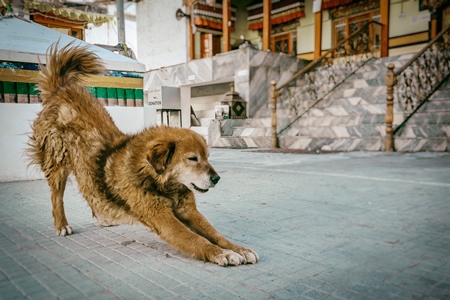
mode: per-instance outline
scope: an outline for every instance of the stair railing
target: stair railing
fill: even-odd
[[[333,48],[325,53],[320,57],[310,63],[304,68],[295,74],[286,82],[278,86],[276,81],[271,82],[270,98],[271,96],[272,136],[271,143],[274,148],[278,147],[278,136],[293,125],[296,121],[308,112],[368,61],[375,57],[379,57],[380,53],[382,24],[375,21],[370,21],[361,28],[339,43]],[[277,132],[277,105],[279,110],[281,109],[288,118],[287,124],[282,124],[283,128]]]
[[[394,136],[422,106],[441,86],[450,77],[450,26],[440,33],[425,46],[423,50],[418,53],[407,63],[394,73],[395,64],[389,64],[387,73],[385,79],[385,83],[387,87],[387,101],[386,116],[385,120],[386,124],[385,151],[394,151]],[[402,123],[394,129],[393,124],[394,119],[393,106],[395,100],[397,100],[404,114],[404,118]]]

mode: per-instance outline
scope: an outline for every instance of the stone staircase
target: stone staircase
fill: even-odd
[[[383,151],[385,135],[386,91],[384,80],[388,63],[394,63],[397,69],[407,62],[414,54],[371,60],[359,69],[348,79],[317,105],[297,120],[289,127],[278,135],[280,148],[319,152],[324,151]],[[437,91],[415,116],[410,119],[394,138],[394,143],[396,151],[450,151],[450,85],[448,81],[441,89]],[[258,110],[253,119],[212,121],[208,133],[210,146],[214,147],[265,148],[271,147],[271,124],[269,105],[265,105]],[[289,117],[290,111],[285,103],[277,104],[278,132],[291,122],[295,117]],[[403,112],[398,102],[394,100],[394,128],[402,123],[404,119]]]
[[[433,94],[430,98],[408,121],[397,133],[394,137],[394,150],[402,152],[435,151],[450,151],[450,79],[446,80],[438,91]]]

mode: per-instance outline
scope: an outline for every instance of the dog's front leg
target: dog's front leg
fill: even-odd
[[[213,244],[203,237],[192,231],[176,218],[171,209],[163,209],[155,215],[151,217],[151,226],[161,238],[174,247],[201,260],[213,262],[221,266],[234,265],[238,265],[244,263],[245,259],[243,256],[233,251],[225,249]],[[146,224],[146,220],[141,220],[142,224]]]
[[[183,202],[183,205],[176,210],[177,217],[185,223],[191,229],[207,239],[212,243],[217,245],[222,248],[231,250],[239,254],[245,258],[244,263],[248,263],[255,264],[259,259],[258,254],[253,250],[234,244],[228,240],[216,230],[202,214],[197,210],[194,197],[195,196],[191,195]]]

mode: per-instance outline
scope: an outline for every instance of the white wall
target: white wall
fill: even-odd
[[[43,175],[38,168],[28,167],[28,163],[27,158],[24,152],[28,141],[27,133],[31,132],[30,126],[41,108],[41,104],[16,104],[0,103],[0,182],[26,180],[43,179]],[[109,113],[121,131],[125,133],[136,133],[142,130],[147,126],[154,124],[153,120],[149,120],[149,115],[145,118],[146,113],[144,107],[106,107]],[[152,119],[154,114],[149,114]]]
[[[136,21],[139,25],[137,31],[139,60],[145,64],[147,69],[156,69],[161,67],[174,65],[188,62],[189,41],[188,38],[188,26],[189,19],[185,17],[178,21],[176,19],[176,10],[179,8],[186,9],[183,5],[183,0],[172,0],[168,1],[154,0],[139,1],[136,5]]]
[[[300,25],[297,29],[297,54],[309,53],[314,51],[314,44],[315,32],[314,34],[315,26],[315,16],[312,10],[312,1],[305,1],[305,16],[300,19]]]
[[[30,132],[30,125],[36,117],[36,113],[39,111],[41,106],[38,104],[14,104],[0,103],[0,181],[9,181],[26,180],[43,179],[42,173],[35,168],[27,168],[28,164],[27,158],[24,152],[28,139],[26,133]]]
[[[395,37],[426,31],[428,30],[429,22],[422,20],[422,22],[416,20],[418,17],[428,15],[429,11],[427,10],[423,11],[419,11],[419,3],[416,1],[405,1],[407,2],[396,1],[390,5],[390,20],[389,37]]]

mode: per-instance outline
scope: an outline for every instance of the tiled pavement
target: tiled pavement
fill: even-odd
[[[413,154],[366,152],[323,154],[297,154],[265,153],[246,150],[212,149],[211,161],[222,178],[218,186],[206,194],[197,197],[199,210],[227,237],[258,252],[260,259],[258,264],[224,268],[189,258],[174,250],[153,234],[140,227],[123,226],[106,228],[96,226],[89,209],[77,191],[75,181],[68,185],[65,201],[68,219],[77,234],[66,237],[54,236],[48,188],[45,181],[0,183],[0,299],[288,299],[450,299],[450,153],[417,153]]]

